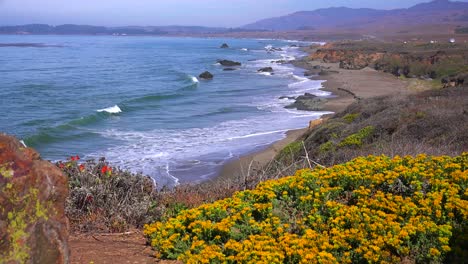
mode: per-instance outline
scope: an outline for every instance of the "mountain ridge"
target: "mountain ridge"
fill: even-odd
[[[431,2],[418,4],[409,8],[403,9],[382,10],[367,8],[358,8],[338,7],[324,8],[311,11],[299,11],[283,16],[265,19],[240,27],[244,29],[255,30],[285,31],[288,30],[299,30],[303,28],[322,28],[326,29],[337,28],[351,28],[358,29],[364,27],[368,29],[376,29],[383,26],[394,25],[407,25],[411,26],[416,25],[432,23],[453,23],[468,22],[468,3],[464,2],[444,0],[436,0]]]

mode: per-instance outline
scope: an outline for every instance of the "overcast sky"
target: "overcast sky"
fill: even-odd
[[[334,6],[361,7],[366,7],[382,9],[390,9],[408,7],[421,2],[428,2],[429,0],[302,0],[0,0],[0,25],[40,23],[56,25],[65,23],[112,26],[135,25],[191,25],[235,27],[250,23],[260,19],[284,15],[297,11],[310,10]]]

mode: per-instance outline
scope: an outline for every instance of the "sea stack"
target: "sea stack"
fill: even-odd
[[[207,80],[209,80],[213,79],[214,75],[213,77],[213,74],[207,71],[204,72],[199,75],[199,78]]]
[[[227,43],[223,43],[220,48],[229,48],[229,45]]]
[[[230,67],[237,66],[241,66],[241,64],[242,63],[233,61],[227,60],[220,60],[216,61],[219,63],[223,66]]]
[[[259,68],[258,72],[265,72],[272,73],[274,71],[272,67],[265,67],[260,69]]]

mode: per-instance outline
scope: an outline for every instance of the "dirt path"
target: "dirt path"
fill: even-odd
[[[165,261],[160,261],[153,257],[154,253],[150,246],[146,245],[146,241],[140,230],[134,230],[130,232],[122,234],[72,234],[70,237],[69,242],[71,250],[71,264],[123,264],[128,263],[135,264],[158,263],[177,263],[179,262]]]

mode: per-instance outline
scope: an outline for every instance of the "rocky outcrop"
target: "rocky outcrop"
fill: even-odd
[[[416,78],[431,79],[442,78],[447,71],[442,69],[457,67],[462,68],[468,59],[468,53],[462,50],[460,51],[447,49],[443,50],[433,50],[433,47],[417,46],[406,47],[399,44],[385,44],[381,43],[377,44],[369,44],[357,42],[344,42],[342,43],[331,43],[324,46],[309,56],[308,60],[319,60],[326,63],[339,63],[339,67],[343,69],[354,70],[359,70],[366,67],[370,67],[380,71],[388,72],[396,76],[404,76],[408,78]]]
[[[256,71],[259,72],[265,72],[272,73],[274,71],[272,67],[266,67],[262,68]]]
[[[220,47],[221,48],[229,48],[229,45],[227,43],[223,43]]]
[[[282,51],[284,50],[282,48],[270,47],[271,46],[265,48],[265,50],[269,52]]]
[[[295,100],[296,98],[297,97],[289,96],[282,96],[278,98],[281,100],[286,99],[291,100]]]
[[[442,78],[441,82],[442,82],[444,88],[461,86],[468,85],[468,73],[464,73],[453,76],[449,76],[449,77]]]
[[[270,62],[272,63],[283,64],[290,63],[290,61],[286,60],[274,60]]]
[[[309,123],[309,130],[312,129],[313,129],[318,126],[322,124],[324,121],[324,119],[320,118],[319,119],[311,120]]]
[[[284,107],[288,109],[292,109],[296,108],[297,110],[310,111],[319,111],[323,110],[323,106],[324,104],[327,100],[323,98],[320,98],[316,96],[309,93],[305,93],[304,95],[297,97],[295,102],[292,104]]]
[[[320,49],[315,52],[310,58],[316,60],[320,60],[326,63],[340,63],[340,68],[353,70],[357,70],[362,69],[371,65],[376,61],[382,58],[385,53],[380,52],[372,53],[368,53],[364,51],[360,50],[342,50],[336,49],[330,48],[332,49]]]
[[[237,69],[235,68],[224,68],[223,71],[234,71]]]
[[[204,72],[199,75],[199,78],[207,80],[209,80],[213,79],[214,75],[213,77],[213,74],[207,71]]]
[[[58,168],[49,162],[41,160],[39,154],[32,149],[24,147],[17,139],[0,133],[0,263],[40,263],[49,264],[69,262],[68,236],[68,221],[64,213],[66,198],[68,194],[68,184],[67,179]]]
[[[229,60],[218,60],[217,62],[223,66],[230,67],[237,66],[241,66],[241,63],[239,62],[237,62]]]
[[[304,72],[304,76],[308,77],[312,76],[319,75],[319,74],[322,70],[322,67],[318,65],[314,65],[314,66],[309,67],[307,71]]]

